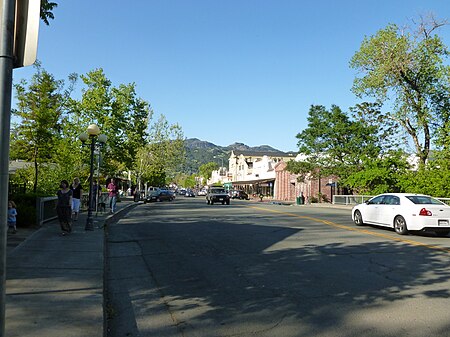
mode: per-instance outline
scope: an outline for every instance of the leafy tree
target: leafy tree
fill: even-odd
[[[106,172],[111,175],[117,175],[123,171],[134,169],[135,161],[139,148],[145,146],[146,142],[148,124],[152,114],[149,104],[137,96],[135,84],[121,85],[113,87],[111,81],[107,78],[102,69],[96,69],[81,77],[87,88],[82,89],[82,97],[80,101],[72,101],[72,109],[71,124],[75,126],[73,131],[78,134],[85,130],[89,124],[96,123],[104,134],[108,137],[107,148],[105,152],[104,164]]]
[[[439,37],[433,32],[445,23],[432,19],[423,21],[417,26],[417,30],[412,33],[406,31],[393,24],[379,31],[373,36],[365,38],[359,50],[351,59],[350,66],[360,72],[363,76],[355,78],[352,90],[359,98],[364,95],[375,98],[378,103],[389,103],[392,108],[392,112],[383,112],[382,117],[384,121],[393,120],[408,134],[414,145],[416,153],[423,165],[429,156],[433,134],[442,127],[443,114],[448,112],[449,103],[450,67],[443,62],[448,55],[448,50]]]
[[[49,25],[49,19],[54,19],[54,15],[52,11],[58,6],[56,2],[51,2],[48,0],[41,0],[40,13],[40,17],[43,22],[47,25]]]
[[[163,186],[173,180],[176,174],[184,164],[185,156],[184,136],[181,127],[177,124],[169,124],[164,115],[160,115],[159,119],[150,125],[147,143],[144,147],[139,150],[135,162],[135,166],[140,165],[142,168],[142,177],[150,184],[154,186]]]
[[[324,106],[318,105],[312,105],[309,112],[308,119],[308,127],[296,136],[298,140],[299,152],[306,156],[306,160],[299,162],[293,162],[288,163],[288,170],[295,173],[305,174],[326,175],[336,175],[344,180],[351,172],[362,170],[363,159],[377,157],[380,152],[380,148],[377,144],[377,131],[376,127],[367,123],[363,120],[353,120],[338,107],[334,105],[328,111]]]
[[[374,195],[389,192],[403,192],[401,181],[402,181],[410,168],[403,152],[401,151],[391,151],[383,156],[375,158],[365,158],[363,161],[363,165],[364,169],[350,174],[342,183],[351,189],[361,194],[370,194]]]
[[[217,170],[219,169],[219,165],[215,162],[210,162],[205,164],[204,164],[199,167],[199,174],[206,182],[211,176],[213,171]]]
[[[13,114],[20,119],[20,123],[14,125],[11,137],[11,152],[10,157],[13,159],[23,159],[34,163],[34,178],[33,189],[35,193],[38,189],[39,173],[40,167],[46,163],[53,162],[57,156],[57,146],[61,138],[62,122],[62,117],[65,110],[67,101],[73,88],[74,83],[76,79],[72,74],[69,78],[69,86],[67,90],[64,90],[65,85],[63,80],[57,80],[49,73],[42,68],[38,61],[35,66],[37,71],[33,76],[30,83],[24,80],[14,86],[16,91],[17,108],[12,110]]]

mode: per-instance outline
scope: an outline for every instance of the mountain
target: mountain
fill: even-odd
[[[220,166],[228,166],[228,160],[231,150],[246,151],[265,152],[269,153],[274,152],[280,152],[280,151],[268,145],[264,145],[253,147],[251,147],[245,144],[237,142],[227,146],[219,146],[209,142],[200,140],[196,138],[190,138],[185,140],[186,156],[186,161],[184,169],[184,172],[190,174],[197,172],[200,166],[209,162],[216,162]]]

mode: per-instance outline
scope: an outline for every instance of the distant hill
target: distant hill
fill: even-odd
[[[272,152],[280,152],[280,151],[268,145],[264,145],[252,147],[242,143],[234,143],[225,147],[216,145],[210,142],[200,140],[196,138],[185,139],[186,155],[186,162],[184,172],[191,174],[197,172],[200,166],[209,162],[215,162],[221,165],[228,166],[228,159],[231,151],[234,150],[246,151],[265,152],[269,153]]]

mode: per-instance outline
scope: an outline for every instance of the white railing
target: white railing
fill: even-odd
[[[332,202],[333,204],[342,205],[354,205],[362,203],[367,200],[371,198],[372,198],[372,196],[364,195],[333,195],[333,199]]]
[[[364,195],[333,195],[333,198],[332,203],[338,205],[354,205],[362,203],[369,199],[373,197],[374,196]],[[437,199],[449,205],[450,205],[450,198],[435,197]]]

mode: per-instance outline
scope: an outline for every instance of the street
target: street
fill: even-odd
[[[175,201],[139,205],[118,222],[108,229],[106,281],[108,328],[108,337],[127,336],[202,336],[206,337],[223,336],[321,336],[325,337],[342,336],[450,336],[449,308],[450,304],[450,237],[440,238],[430,235],[399,236],[389,229],[369,226],[357,227],[351,222],[350,209],[310,206],[288,206],[232,200],[230,205],[206,205],[204,197],[188,198],[178,197]]]

